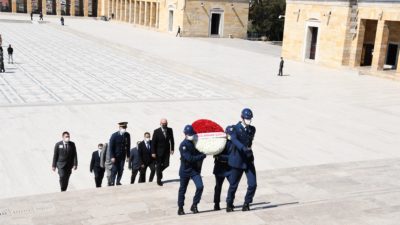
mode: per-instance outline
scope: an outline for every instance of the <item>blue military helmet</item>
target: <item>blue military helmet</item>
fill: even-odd
[[[185,126],[183,131],[185,135],[192,136],[196,133],[195,132],[192,126],[191,125],[187,125]]]
[[[242,118],[245,119],[251,120],[253,118],[253,114],[251,110],[248,108],[246,108],[242,110],[241,115]]]

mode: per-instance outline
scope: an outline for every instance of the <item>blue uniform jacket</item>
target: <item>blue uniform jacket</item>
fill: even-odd
[[[180,145],[179,149],[181,156],[181,163],[179,172],[179,176],[184,177],[192,177],[192,176],[200,174],[202,162],[206,156],[205,154],[199,152],[191,141],[185,139]]]
[[[234,146],[230,140],[227,140],[227,142],[224,150],[219,154],[214,156],[215,159],[214,164],[213,174],[216,176],[222,177],[226,177],[229,176],[230,172],[230,167],[228,164],[229,155],[234,147]]]
[[[115,158],[119,160],[123,159],[123,161],[126,157],[129,158],[130,156],[130,143],[131,145],[130,135],[127,131],[122,135],[121,136],[120,132],[116,132],[114,133],[113,133],[110,139],[109,145],[110,155],[111,158]]]
[[[250,125],[245,129],[243,125],[239,121],[239,123],[233,126],[233,131],[231,135],[231,141],[235,147],[234,147],[229,155],[228,162],[229,165],[234,168],[245,169],[247,168],[247,164],[253,163],[254,159],[252,150],[247,150],[252,147],[252,144],[256,130],[255,127]]]

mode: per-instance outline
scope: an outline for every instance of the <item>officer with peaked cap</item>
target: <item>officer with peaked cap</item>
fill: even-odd
[[[185,138],[180,145],[179,149],[181,156],[181,163],[179,172],[180,180],[180,184],[178,196],[178,215],[184,215],[185,213],[183,207],[184,205],[185,195],[189,181],[192,179],[195,184],[196,188],[195,195],[193,199],[193,203],[190,210],[194,213],[198,213],[197,204],[200,202],[202,193],[204,188],[200,172],[201,170],[202,161],[206,158],[205,154],[199,152],[195,147],[193,141],[195,137],[195,133],[191,125],[186,125],[184,129]]]
[[[241,115],[242,120],[233,126],[233,131],[231,135],[231,140],[234,146],[229,156],[228,161],[229,166],[231,166],[231,171],[229,179],[230,185],[228,190],[227,201],[227,206],[226,211],[231,213],[234,209],[233,204],[236,192],[241,178],[244,172],[246,174],[248,187],[243,206],[241,211],[249,211],[250,209],[249,203],[252,203],[255,193],[257,185],[256,176],[256,172],[254,164],[254,158],[252,149],[252,145],[256,130],[254,126],[250,125],[253,117],[253,114],[251,110],[247,108],[242,110]]]
[[[110,182],[111,186],[115,185],[121,185],[120,181],[121,181],[122,176],[124,168],[125,160],[130,157],[130,147],[131,143],[130,134],[126,131],[128,122],[118,122],[119,127],[119,131],[112,134],[109,143],[109,151],[112,164],[111,175],[111,180]]]

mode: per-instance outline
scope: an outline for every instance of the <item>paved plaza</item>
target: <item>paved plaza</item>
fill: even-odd
[[[240,212],[229,218],[223,213],[201,214],[201,218],[214,224],[213,217],[227,221],[246,221],[250,224],[263,224],[267,220],[274,220],[276,224],[330,224],[332,214],[340,222],[331,224],[367,224],[369,218],[377,224],[393,224],[400,201],[396,196],[398,191],[398,166],[400,139],[400,82],[364,75],[345,68],[335,69],[321,67],[314,64],[286,61],[283,77],[277,77],[280,47],[266,43],[232,39],[177,38],[172,35],[134,27],[126,24],[85,19],[69,19],[63,28],[56,17],[45,17],[45,23],[29,22],[24,17],[0,14],[0,32],[3,38],[3,47],[13,44],[15,64],[6,64],[6,73],[0,74],[0,161],[0,199],[50,193],[43,196],[42,210],[37,213],[47,215],[60,206],[50,204],[53,198],[59,198],[61,205],[75,205],[86,201],[85,194],[94,194],[99,203],[101,198],[112,199],[113,189],[95,190],[93,175],[89,171],[90,158],[98,143],[107,142],[111,134],[117,130],[117,122],[128,121],[128,129],[134,142],[143,139],[143,132],[157,128],[161,117],[168,118],[178,144],[183,138],[182,130],[185,125],[201,118],[213,119],[223,126],[238,122],[242,107],[251,107],[254,113],[253,123],[257,130],[254,146],[260,188],[256,195],[257,202],[270,202],[276,204],[291,202],[310,202],[253,211],[254,221]],[[148,224],[171,223],[175,220],[177,183],[168,183],[154,196],[154,200],[168,198],[157,207],[155,202],[145,203],[139,196],[153,194],[158,188],[156,184],[128,185],[130,172],[125,168],[121,190],[132,195],[118,195],[116,202],[131,203],[132,215],[125,215],[125,219],[136,215],[136,207],[144,207],[156,215]],[[64,130],[71,131],[71,138],[77,145],[79,166],[77,171],[73,171],[68,189],[71,193],[55,193],[59,191],[58,175],[51,170],[54,143],[59,141]],[[37,201],[38,196],[0,201],[0,215],[0,221],[12,221],[16,224],[31,223],[24,215],[20,220],[9,219],[11,206],[25,200]],[[209,156],[205,160],[202,173],[206,180],[207,190],[205,204],[211,206],[213,158]],[[178,179],[179,157],[178,151],[171,159],[171,165],[165,172],[165,180]],[[101,224],[96,219],[101,218],[86,211],[78,215],[89,224]],[[357,203],[345,201],[347,194],[354,194],[364,185],[369,186],[361,195],[350,198]],[[26,209],[18,208],[30,216],[33,205],[28,205]],[[314,218],[315,209],[321,207],[322,217]],[[361,212],[367,212],[367,219],[355,216]],[[316,220],[298,220],[308,215]],[[314,178],[313,185],[302,179]],[[325,168],[330,168],[330,176],[325,176]],[[193,221],[191,216],[178,221]],[[296,170],[306,171],[297,177]],[[289,200],[279,198],[291,194]],[[35,224],[43,224],[38,217]],[[90,207],[87,202],[81,207]],[[67,199],[76,195],[76,199]],[[80,224],[76,221],[68,224]]]

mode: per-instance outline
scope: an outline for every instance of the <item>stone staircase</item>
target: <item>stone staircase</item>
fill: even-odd
[[[97,224],[220,224],[279,224],[310,225],[343,224],[398,224],[400,218],[400,159],[389,159],[385,160],[358,162],[264,171],[258,173],[258,188],[251,212],[241,212],[240,208],[245,192],[246,177],[243,178],[236,199],[236,212],[227,214],[224,210],[212,212],[214,177],[204,177],[205,188],[202,201],[199,205],[200,213],[196,215],[189,213],[191,199],[194,193],[194,185],[190,182],[187,194],[185,208],[187,215],[183,216],[176,216],[177,209],[176,204],[179,181],[175,180],[166,181],[163,187],[159,187],[154,183],[127,185],[84,190],[13,198],[0,200],[0,224],[12,225],[35,224]],[[225,184],[222,199],[225,198],[227,184]]]

